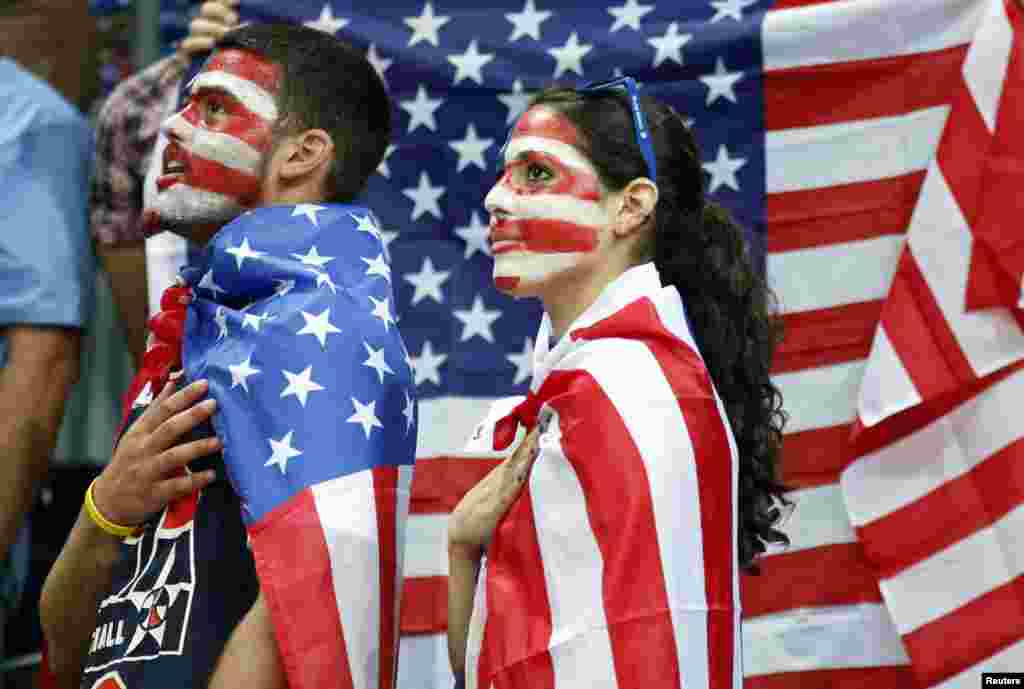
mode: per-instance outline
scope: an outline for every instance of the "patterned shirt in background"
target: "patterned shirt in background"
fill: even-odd
[[[170,56],[160,60],[124,80],[115,88],[101,108],[95,124],[96,147],[95,164],[90,186],[91,229],[98,244],[110,245],[126,242],[138,242],[144,239],[141,223],[143,183],[160,126],[177,96],[180,83],[179,78],[161,79],[171,60]]]

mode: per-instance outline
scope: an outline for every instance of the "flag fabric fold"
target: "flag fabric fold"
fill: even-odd
[[[1024,429],[1014,416],[1024,399],[1024,320],[1019,310],[1020,274],[1010,219],[1020,215],[1013,187],[1020,145],[1007,131],[1018,128],[1024,88],[1024,15],[1015,0],[990,0],[954,86],[949,117],[921,189],[861,384],[849,466],[841,474],[842,493],[849,517],[912,665],[918,686],[978,687],[982,671],[1010,671],[1024,664],[1024,547],[1017,536],[1024,521]]]
[[[222,228],[181,275],[194,294],[184,325],[183,360],[186,379],[208,378],[211,395],[220,405],[212,423],[222,442],[227,473],[240,499],[262,592],[268,604],[289,683],[294,688],[341,687],[372,689],[391,687],[396,670],[398,622],[404,537],[416,436],[416,405],[411,368],[391,311],[393,300],[390,271],[374,215],[360,206],[301,204],[255,209]]]

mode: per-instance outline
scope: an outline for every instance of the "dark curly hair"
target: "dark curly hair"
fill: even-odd
[[[696,140],[675,109],[653,98],[641,96],[641,106],[648,123],[656,157],[658,198],[654,213],[652,240],[643,246],[637,262],[653,260],[664,284],[675,285],[683,299],[696,341],[715,386],[723,402],[740,454],[738,551],[740,566],[756,574],[755,558],[766,550],[766,543],[789,544],[787,536],[775,528],[782,515],[782,508],[790,504],[776,475],[785,420],[781,393],[768,376],[774,351],[781,338],[781,321],[774,316],[774,297],[762,276],[752,266],[742,231],[725,209],[706,198],[701,160]],[[616,192],[638,177],[648,177],[647,166],[636,141],[630,108],[625,95],[618,91],[579,92],[568,88],[551,88],[535,94],[530,103],[555,108],[574,124],[581,136],[581,148],[594,165],[606,189]]]

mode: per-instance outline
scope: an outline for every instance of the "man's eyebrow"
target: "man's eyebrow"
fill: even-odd
[[[197,86],[193,85],[189,90],[189,95],[195,96],[213,93],[227,96],[238,101],[238,95],[234,93],[227,87],[220,85],[207,85],[201,84]]]

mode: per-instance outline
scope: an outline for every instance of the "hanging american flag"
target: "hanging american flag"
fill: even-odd
[[[745,675],[751,689],[914,686],[912,663],[846,510],[838,476],[850,456],[849,442],[865,363],[922,185],[955,94],[960,68],[989,0],[688,0],[682,3],[628,0],[598,4],[545,0],[499,0],[484,6],[463,0],[397,0],[373,6],[337,0],[242,0],[242,20],[300,22],[336,34],[364,50],[384,78],[395,105],[394,141],[368,188],[367,203],[379,215],[392,258],[397,317],[413,363],[421,416],[406,552],[399,687],[449,687],[451,680],[444,641],[447,567],[445,536],[447,515],[463,493],[493,465],[458,453],[492,399],[525,392],[540,307],[506,298],[493,290],[482,199],[495,178],[498,149],[532,91],[557,82],[577,85],[623,73],[637,77],[646,93],[662,98],[690,118],[705,157],[708,190],[747,227],[753,252],[779,296],[788,334],[773,371],[791,416],[785,441],[784,471],[799,506],[787,527],[794,545],[763,560],[763,575],[743,581]]]
[[[374,217],[358,206],[299,204],[251,210],[223,228],[182,273],[195,296],[185,325],[183,359],[187,379],[207,378],[219,408],[213,424],[223,443],[224,463],[241,502],[262,594],[267,601],[290,686],[299,689],[391,686],[395,671],[404,538],[417,430],[412,368],[391,314],[391,275]]]
[[[859,457],[843,472],[842,485],[852,522],[880,583],[882,594],[913,664],[919,687],[980,687],[982,672],[1012,672],[1024,667],[1024,609],[1021,605],[1024,552],[1019,536],[1024,525],[1024,428],[1015,417],[1024,397],[1024,317],[1019,310],[1020,288],[1018,195],[1022,155],[1019,132],[1024,96],[1024,13],[1014,0],[991,0],[952,90],[951,112],[935,156],[927,172],[872,349],[860,394],[859,427],[853,450]]]

